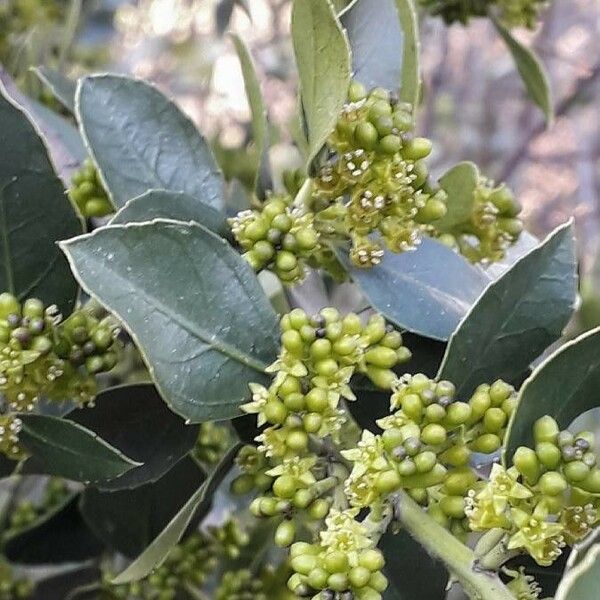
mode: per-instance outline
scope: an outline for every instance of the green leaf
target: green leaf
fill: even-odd
[[[143,552],[165,527],[206,479],[205,475],[192,458],[186,457],[179,462],[160,479],[132,490],[111,491],[105,492],[90,487],[83,492],[81,503],[81,512],[90,529],[112,550],[132,558]]]
[[[468,397],[480,383],[492,382],[498,378],[511,381],[520,374],[552,343],[559,338],[573,311],[576,297],[576,261],[572,222],[558,228],[541,244],[522,258],[510,269],[488,287],[460,324],[450,339],[438,377],[451,380],[456,386],[458,395]]]
[[[417,250],[398,254],[387,251],[381,263],[376,268],[362,269],[353,267],[346,252],[340,251],[337,255],[354,281],[362,290],[372,306],[398,327],[434,339],[447,340],[490,280],[484,272],[474,267],[448,247],[430,238],[423,238]]]
[[[524,384],[519,393],[519,403],[510,421],[506,435],[505,452],[503,458],[505,464],[510,462],[515,451],[521,444],[532,448],[534,443],[532,429],[536,420],[545,415],[551,415],[562,428],[566,427],[578,416],[590,409],[599,406],[597,390],[600,389],[600,328],[596,328],[565,344],[536,368]]]
[[[231,234],[225,218],[221,212],[185,193],[162,190],[150,190],[140,196],[129,200],[117,213],[111,220],[111,225],[150,221],[159,218],[166,218],[178,221],[188,222],[193,221],[198,223],[222,237],[227,237]]]
[[[279,347],[277,318],[249,265],[223,240],[200,225],[163,220],[156,220],[150,223],[108,226],[61,244],[70,261],[74,273],[84,288],[117,315],[138,343],[161,395],[173,410],[191,422],[230,418],[239,414],[238,407],[247,396],[249,382],[265,380],[264,369],[275,360]]]
[[[76,97],[76,111],[82,134],[115,205],[120,208],[128,200],[144,193],[150,189],[164,189],[177,192],[184,192],[217,209],[223,207],[223,181],[208,144],[188,117],[173,103],[154,87],[141,81],[113,75],[101,75],[80,79]]]
[[[547,75],[544,67],[534,52],[525,46],[515,38],[505,26],[496,19],[492,19],[499,34],[506,44],[513,57],[522,80],[525,85],[528,94],[537,106],[538,105],[543,112],[548,126],[553,121],[553,110],[551,94]]]
[[[31,69],[36,76],[62,105],[71,113],[75,114],[75,96],[77,83],[73,81],[59,72],[47,66],[41,65]]]
[[[447,211],[446,215],[436,222],[435,227],[441,231],[447,231],[451,229],[455,226],[463,223],[469,220],[472,212],[474,201],[474,195],[480,176],[477,167],[474,163],[465,161],[458,164],[451,168],[440,178],[439,183],[441,187],[447,194]]]
[[[348,43],[344,32],[336,16],[330,0],[294,0],[292,11],[291,33],[299,76],[300,92],[307,130],[308,148],[308,165],[310,165],[332,131],[343,106],[346,101],[350,79],[350,60]]]
[[[600,580],[600,543],[598,543],[598,534],[591,534],[588,538],[575,547],[569,559],[568,567],[556,591],[555,600],[589,600],[597,597]]]
[[[251,55],[245,43],[238,35],[231,35],[240,62],[249,106],[251,111],[253,138],[257,159],[254,174],[254,187],[259,197],[264,197],[264,191],[272,188],[271,175],[269,161],[269,145],[267,111],[263,99],[259,82]]]
[[[12,292],[20,298],[37,297],[49,304],[56,304],[64,314],[70,314],[75,304],[78,291],[77,285],[71,274],[67,263],[55,242],[82,232],[82,226],[49,159],[47,150],[38,132],[23,110],[9,97],[4,86],[0,83],[0,290]]]
[[[231,467],[241,445],[236,443],[227,453],[213,471],[210,476],[192,496],[162,531],[138,558],[134,561],[119,575],[114,579],[113,584],[121,584],[139,580],[145,577],[155,568],[162,564],[171,550],[179,541],[189,526],[201,505],[210,499]]]
[[[420,81],[418,58],[419,43],[415,9],[411,0],[358,0],[342,12],[340,19],[347,32],[353,58],[353,77],[368,88],[381,87],[391,90],[400,90],[400,98],[416,107],[418,102]]]
[[[74,410],[69,416],[74,422],[93,431],[110,444],[118,448],[141,465],[115,479],[97,483],[98,487],[105,490],[131,489],[159,479],[177,463],[195,444],[198,433],[198,427],[187,425],[183,420],[168,409],[152,384],[135,384],[110,388],[98,394],[93,407]]]
[[[20,434],[20,441],[31,455],[26,464],[29,472],[53,475],[84,482],[91,482],[118,477],[140,464],[132,460],[100,438],[93,432],[69,420],[41,415],[22,414],[23,429]]]
[[[84,522],[78,509],[79,494],[71,494],[66,500],[37,519],[25,528],[15,531],[9,531],[3,542],[3,552],[8,560],[25,565],[48,565],[52,564],[85,561],[99,556],[103,551],[103,546]]]
[[[408,532],[402,530],[394,535],[390,530],[384,534],[379,544],[379,548],[383,552],[386,563],[383,571],[389,582],[389,586],[383,595],[383,600],[438,600],[444,597],[448,576],[447,572],[443,565],[428,555],[425,549],[412,538]]]

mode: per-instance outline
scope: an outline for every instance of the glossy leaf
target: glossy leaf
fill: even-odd
[[[111,225],[150,221],[157,218],[166,218],[186,222],[194,221],[223,237],[227,237],[230,232],[224,216],[221,212],[185,193],[162,190],[151,190],[138,197],[129,200],[117,213],[111,220]]]
[[[41,65],[32,69],[33,72],[59,102],[71,113],[75,113],[75,96],[77,83],[73,81],[59,72],[45,65]]]
[[[138,343],[161,395],[173,410],[192,422],[229,418],[239,414],[238,408],[248,393],[248,382],[265,380],[264,369],[275,360],[278,349],[278,325],[276,316],[250,267],[226,242],[201,226],[164,220],[148,223],[109,226],[62,244],[78,280],[86,290],[119,317]]]
[[[71,274],[67,263],[56,244],[57,240],[68,238],[81,232],[82,226],[49,159],[47,150],[38,132],[23,110],[8,96],[5,88],[0,83],[0,290],[12,292],[20,298],[37,297],[49,304],[56,304],[66,316],[74,307],[78,291],[77,285]]]
[[[354,281],[362,290],[372,306],[398,327],[433,339],[447,340],[490,280],[485,273],[469,264],[466,260],[444,245],[429,238],[424,238],[416,250],[399,254],[386,251],[381,264],[371,269],[356,268],[351,263],[346,252],[340,251],[338,256]]]
[[[333,8],[329,0],[295,0],[293,4],[291,30],[294,49],[299,76],[300,92],[307,130],[309,166],[333,130],[339,114],[346,100],[350,78],[350,60],[348,42]]]
[[[438,600],[444,597],[448,576],[447,572],[441,563],[436,561],[405,531],[394,534],[389,530],[381,539],[379,546],[384,555],[386,562],[383,573],[388,577],[389,586],[383,595],[383,600]]]
[[[264,195],[264,190],[272,189],[271,174],[269,160],[269,145],[267,111],[263,99],[259,81],[251,55],[245,43],[239,36],[232,34],[232,39],[240,62],[248,103],[250,108],[254,147],[257,159],[254,169],[254,187],[260,198]]]
[[[81,511],[91,530],[112,550],[132,558],[143,552],[160,533],[186,502],[202,484],[206,477],[193,459],[186,457],[156,481],[136,488],[118,491],[102,491],[90,487],[83,492],[81,503]]]
[[[144,193],[150,189],[164,189],[177,192],[184,192],[217,209],[223,207],[223,184],[221,175],[206,141],[199,133],[190,119],[181,112],[179,108],[154,87],[141,81],[114,75],[99,75],[80,80],[76,97],[76,112],[83,136],[115,205],[121,207],[128,200]]]
[[[536,420],[545,415],[552,415],[561,427],[567,427],[576,417],[590,409],[600,405],[597,392],[600,387],[600,328],[596,328],[565,344],[536,368],[525,382],[519,393],[519,404],[510,421],[506,437],[504,462],[509,464],[515,451],[521,445],[533,446],[532,427]]]
[[[340,19],[347,32],[352,53],[353,67],[353,77],[368,88],[381,87],[391,90],[400,90],[401,100],[417,105],[419,90],[418,41],[418,32],[414,7],[411,0],[357,0],[341,14]]]
[[[195,444],[198,433],[198,427],[188,425],[178,416],[168,409],[153,384],[135,384],[110,388],[100,393],[96,399],[93,407],[75,410],[68,417],[75,422],[93,431],[110,444],[116,447],[142,465],[129,471],[118,478],[96,484],[102,489],[107,490],[131,489],[159,479],[177,463]]]
[[[467,398],[480,383],[490,383],[499,378],[509,381],[520,374],[551,344],[559,338],[573,311],[576,297],[576,260],[572,224],[568,223],[558,228],[543,242],[520,260],[487,288],[460,324],[450,339],[439,374],[440,378],[449,379],[456,385],[458,394]]]
[[[62,503],[51,510],[25,528],[9,533],[3,540],[4,553],[7,559],[13,562],[25,565],[48,565],[53,564],[85,561],[99,556],[103,551],[103,545],[85,524],[78,509],[78,494],[73,494]]]
[[[162,531],[136,560],[131,563],[121,574],[114,579],[113,583],[120,584],[139,580],[145,577],[155,568],[162,564],[170,551],[180,540],[202,504],[210,499],[231,467],[241,445],[236,443],[226,454],[214,469],[210,476],[192,496]]]
[[[466,161],[458,164],[451,168],[440,178],[439,183],[441,187],[447,194],[447,214],[435,223],[435,227],[441,231],[447,231],[457,225],[469,220],[472,211],[474,200],[474,194],[480,177],[479,172],[475,164],[471,162]]]
[[[26,464],[30,473],[43,473],[83,482],[91,482],[115,478],[140,465],[103,440],[93,432],[69,420],[41,415],[25,414],[20,416],[24,426],[19,436],[20,441],[31,455]]]
[[[502,23],[494,19],[495,27],[507,46],[512,55],[522,80],[530,97],[540,108],[543,112],[548,125],[553,121],[553,108],[550,88],[546,71],[536,54],[511,35],[511,33]]]

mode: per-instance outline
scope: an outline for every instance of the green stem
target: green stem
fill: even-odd
[[[399,520],[412,537],[426,549],[428,553],[444,562],[448,569],[462,584],[467,594],[474,600],[514,600],[514,596],[503,584],[496,573],[482,570],[476,559],[473,551],[459,541],[449,532],[427,515],[423,509],[404,492],[400,492],[395,499],[395,518]]]
[[[293,202],[293,206],[302,209],[306,209],[307,205],[312,193],[313,183],[311,178],[307,177],[300,189],[296,195]]]

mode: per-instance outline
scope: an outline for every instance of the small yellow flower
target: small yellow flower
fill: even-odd
[[[564,533],[564,527],[561,523],[546,521],[519,509],[514,509],[511,514],[518,529],[510,538],[508,544],[508,549],[517,549],[521,548],[527,551],[534,560],[541,566],[549,566],[559,557],[565,544]]]

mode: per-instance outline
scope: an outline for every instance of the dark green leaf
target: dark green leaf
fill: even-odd
[[[338,256],[355,282],[362,290],[372,306],[398,327],[434,339],[447,340],[478,297],[490,281],[486,274],[469,264],[466,260],[444,245],[429,238],[424,238],[416,250],[397,254],[387,251],[381,264],[371,269],[354,268],[345,252],[339,252]]]
[[[143,552],[179,511],[186,502],[202,484],[206,477],[193,459],[186,457],[155,482],[132,489],[117,491],[102,491],[92,488],[87,488],[82,495],[81,510],[84,518],[93,532],[111,549],[132,558]]]
[[[73,494],[64,502],[32,523],[26,528],[9,534],[4,539],[4,553],[9,561],[21,564],[32,565],[41,565],[83,561],[98,557],[103,552],[103,546],[86,525],[81,516],[78,509],[78,494]]]
[[[448,574],[442,564],[429,556],[422,546],[412,539],[408,533],[404,530],[395,535],[388,531],[381,539],[379,547],[384,554],[386,562],[384,573],[388,578],[389,586],[383,596],[384,600],[439,600],[445,597],[445,589],[448,578]]]
[[[529,96],[540,108],[543,111],[547,124],[551,124],[553,117],[553,110],[551,94],[547,75],[545,69],[537,56],[528,48],[518,41],[502,23],[494,18],[494,23],[498,32],[506,44],[512,55],[520,75],[525,85]]]
[[[473,207],[475,190],[480,178],[479,172],[475,164],[471,162],[463,162],[456,165],[449,170],[440,178],[439,183],[441,187],[447,194],[447,206],[448,210],[446,215],[436,222],[435,227],[441,231],[447,231],[451,229],[455,226],[469,221]]]
[[[222,178],[206,141],[199,133],[190,119],[181,112],[179,108],[154,87],[141,81],[113,75],[101,75],[80,80],[76,98],[77,114],[84,137],[114,203],[120,208],[128,200],[144,193],[150,189],[164,189],[177,192],[184,192],[217,209],[223,207],[223,185]]]
[[[84,482],[91,482],[118,477],[139,465],[100,438],[93,432],[69,420],[41,415],[25,414],[20,416],[23,423],[23,428],[20,434],[20,441],[31,455],[26,464],[28,472],[49,474]]]
[[[309,166],[333,130],[339,114],[346,100],[350,78],[350,60],[348,42],[333,8],[329,0],[295,0],[292,9],[292,38],[299,76],[300,91],[307,129]]]
[[[263,99],[258,78],[252,58],[248,49],[244,42],[239,36],[232,34],[232,38],[240,62],[245,85],[246,94],[252,117],[252,126],[254,146],[257,157],[254,175],[254,187],[260,197],[264,197],[264,191],[272,189],[271,172],[269,162],[269,146],[267,112]]]
[[[510,381],[521,373],[552,343],[559,338],[573,311],[576,295],[576,260],[572,224],[568,223],[558,228],[544,241],[488,287],[460,324],[450,339],[439,374],[440,378],[449,379],[455,384],[459,395],[468,397],[479,384],[500,378]]]
[[[518,406],[510,421],[506,437],[504,461],[509,464],[515,451],[521,445],[533,447],[532,427],[536,420],[545,415],[551,415],[563,427],[567,427],[576,417],[590,409],[600,405],[597,392],[600,387],[600,328],[597,328],[567,343],[536,368],[520,390]]]
[[[60,244],[69,257],[74,272],[85,289],[118,316],[134,337],[143,353],[160,393],[173,410],[192,422],[230,418],[240,413],[238,407],[247,395],[249,382],[266,380],[263,371],[276,357],[279,347],[277,318],[250,267],[227,243],[200,225],[157,220],[149,223],[110,226],[97,229],[94,233]]]
[[[131,563],[128,568],[115,578],[114,583],[119,584],[140,580],[146,576],[155,568],[162,564],[170,551],[179,541],[197,513],[210,499],[231,467],[241,445],[235,444],[227,453],[215,468],[210,476],[192,496],[156,538],[136,560]]]
[[[71,113],[75,113],[75,103],[76,83],[67,77],[55,70],[46,66],[42,65],[31,69],[38,78],[51,92],[56,99]]]
[[[226,237],[230,234],[224,215],[210,206],[185,193],[162,190],[150,190],[144,194],[127,202],[111,220],[111,225],[150,221],[157,218],[166,218],[186,222],[193,221],[198,223],[217,234]]]
[[[100,569],[96,566],[78,565],[70,565],[66,568],[61,570],[58,574],[52,574],[46,578],[36,582],[34,593],[30,600],[97,600],[97,588],[95,585],[101,578],[101,574]],[[76,595],[68,595],[75,593],[76,589],[79,593]],[[84,593],[85,588],[88,592]]]
[[[56,304],[64,314],[70,314],[76,301],[78,289],[67,264],[55,241],[76,235],[82,231],[82,226],[50,162],[46,148],[37,131],[21,108],[9,98],[4,87],[0,85],[0,290],[12,292],[20,298],[37,297],[49,304]]]
[[[187,425],[183,420],[168,409],[152,384],[137,384],[110,388],[100,393],[96,399],[93,407],[73,411],[69,416],[73,421],[93,431],[110,444],[117,447],[134,460],[142,465],[132,469],[118,478],[96,484],[103,490],[116,490],[135,487],[157,480],[173,467],[194,445],[198,434],[198,427]]]
[[[391,90],[401,90],[401,100],[417,105],[419,91],[418,32],[414,7],[411,0],[358,0],[343,12],[340,18],[347,32],[353,58],[353,77],[368,88],[381,87]]]

